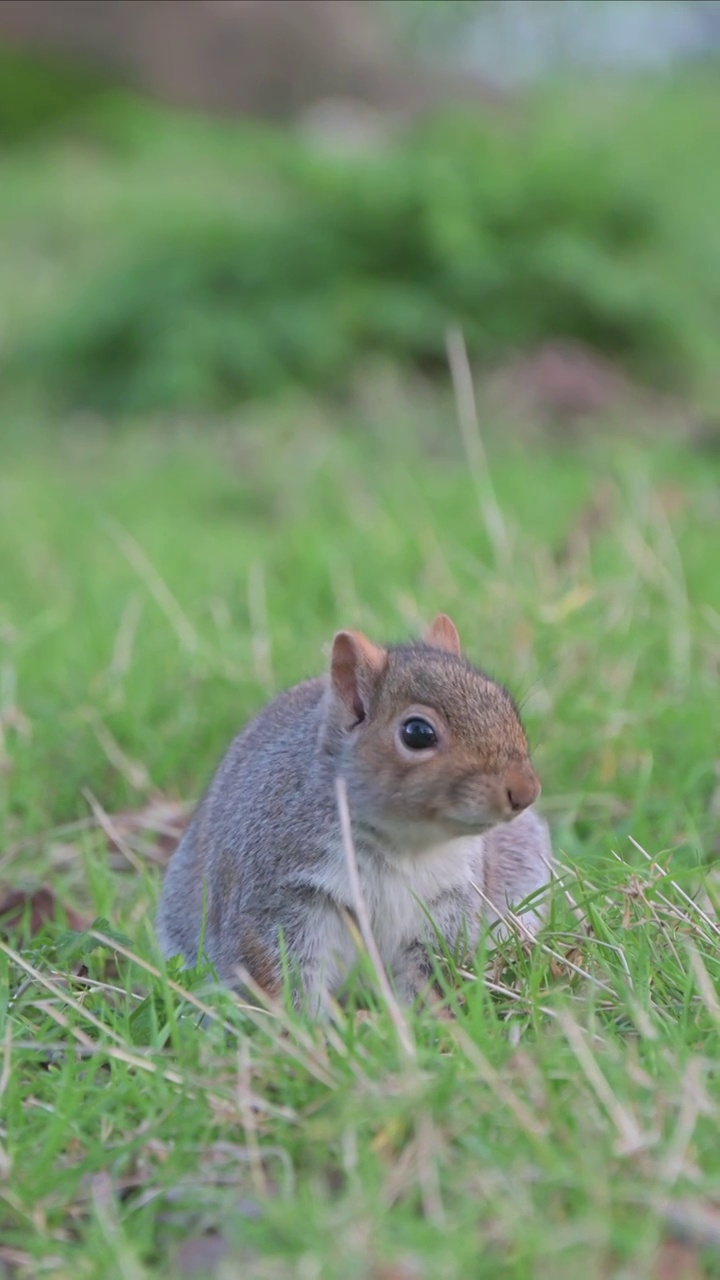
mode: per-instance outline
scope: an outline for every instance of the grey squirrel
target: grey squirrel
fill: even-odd
[[[334,638],[328,675],[301,683],[276,697],[232,742],[168,866],[156,925],[163,953],[196,964],[201,946],[223,982],[240,987],[243,971],[272,997],[281,992],[284,965],[294,971],[294,994],[319,1009],[326,993],[337,993],[356,957],[352,928],[353,904],[337,804],[336,777],[344,778],[359,878],[379,954],[402,1000],[410,1002],[430,989],[437,930],[451,951],[477,945],[481,921],[500,920],[511,906],[548,884],[551,852],[546,825],[532,807],[541,791],[512,695],[464,659],[455,625],[441,613],[421,641],[383,648],[356,631],[340,631]],[[542,920],[532,903],[522,922],[534,933]]]

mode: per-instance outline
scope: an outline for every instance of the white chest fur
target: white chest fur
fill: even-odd
[[[361,890],[367,908],[374,937],[384,964],[391,965],[400,950],[424,932],[427,925],[427,912],[432,916],[432,906],[443,894],[472,882],[482,886],[483,841],[481,835],[448,841],[426,851],[401,854],[382,859],[360,854],[357,859]],[[354,908],[343,849],[336,849],[317,876],[316,884],[345,908]]]

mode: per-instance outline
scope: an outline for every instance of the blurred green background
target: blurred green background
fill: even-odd
[[[608,828],[708,855],[713,767],[709,683],[713,637],[718,605],[713,554],[720,390],[720,174],[717,4],[365,3],[306,0],[249,5],[5,1],[0,6],[0,423],[2,438],[3,809],[10,838],[7,880],[35,874],[20,852],[25,834],[86,815],[88,789],[112,810],[159,792],[195,796],[234,728],[276,688],[315,670],[334,626],[353,623],[390,636],[404,634],[437,608],[454,609],[472,655],[519,689],[540,755],[549,799],[566,825],[568,848],[600,834],[581,814],[599,810]],[[446,359],[448,331],[462,332],[475,382],[481,427],[460,426]],[[607,672],[582,667],[614,616],[607,595],[634,591],[635,574],[668,605],[641,609],[606,640]],[[506,529],[501,547],[487,502],[494,483]],[[655,547],[667,509],[678,552]],[[667,733],[688,736],[680,762],[668,748]],[[681,810],[665,804],[669,786],[683,793]],[[612,664],[635,663],[633,682]],[[675,730],[657,728],[664,707]],[[618,715],[607,724],[609,689]]]
[[[377,81],[342,96],[310,65],[293,101],[281,50],[266,54],[268,79],[286,77],[276,103],[263,97],[233,112],[232,84],[244,74],[230,63],[222,119],[183,108],[183,88],[174,109],[123,87],[116,66],[108,82],[108,50],[73,65],[5,45],[0,63],[2,361],[6,392],[71,413],[90,411],[114,418],[156,411],[222,411],[301,387],[322,395],[343,395],[362,362],[380,360],[441,377],[447,324],[461,324],[474,361],[483,369],[547,341],[571,338],[616,361],[624,373],[712,414],[718,410],[717,346],[720,335],[720,168],[717,163],[717,67],[711,58],[680,59],[665,70],[582,65],[570,55],[539,79],[490,87],[486,71],[453,70],[452,53],[481,20],[501,22],[513,6],[487,4],[435,5],[403,0],[402,4],[338,6],[337,17],[362,18],[377,40]],[[147,58],[172,57],[172,6],[165,6],[166,41]],[[142,5],[126,6],[125,22],[142,28]],[[384,69],[383,36],[403,72]],[[384,91],[381,73],[398,77],[394,93]],[[587,44],[592,2],[579,20]],[[558,6],[533,6],[548,24]],[[310,39],[319,42],[312,3],[308,20]],[[125,81],[140,78],[129,54]],[[351,46],[359,34],[336,24]],[[51,37],[33,32],[47,53]],[[197,102],[217,105],[198,88]]]

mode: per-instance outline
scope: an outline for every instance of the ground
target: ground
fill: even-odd
[[[506,426],[458,429],[451,404],[382,386],[340,419],[307,403],[243,414],[221,424],[147,423],[117,431],[89,421],[8,429],[0,480],[2,889],[27,893],[9,903],[0,955],[0,1264],[10,1276],[288,1276],[402,1280],[429,1277],[675,1278],[720,1275],[720,1146],[718,1142],[720,985],[718,897],[720,585],[717,563],[720,455],[675,443],[567,427],[547,444],[515,438]],[[378,995],[363,1018],[346,1009],[324,1030],[284,1012],[240,1009],[202,973],[165,972],[153,946],[152,921],[160,874],[176,828],[236,728],[276,690],[321,669],[334,628],[358,625],[378,639],[402,639],[440,609],[454,617],[471,657],[513,688],[523,708],[560,865],[548,930],[532,952],[515,940],[444,981],[455,1022],[413,1016],[402,1029]]]

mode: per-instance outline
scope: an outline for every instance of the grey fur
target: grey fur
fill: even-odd
[[[329,678],[306,681],[275,698],[231,744],[168,867],[156,927],[163,953],[195,964],[202,946],[223,981],[236,986],[243,969],[269,990],[277,989],[281,976],[279,934],[298,972],[297,986],[317,1009],[325,992],[337,992],[356,956],[346,917],[353,910],[336,806],[335,779],[339,773],[346,779],[358,869],[379,952],[402,998],[412,1001],[430,978],[433,934],[426,910],[452,951],[461,940],[471,951],[478,941],[480,918],[493,919],[549,881],[550,846],[546,826],[532,808],[499,825],[466,833],[443,826],[442,816],[407,840],[377,808],[369,776],[356,769],[353,743],[359,727],[350,723]],[[467,680],[482,680],[484,689],[499,689],[463,662]],[[419,645],[404,662],[423,661]],[[536,907],[527,924],[536,929],[541,919]],[[457,678],[461,659],[446,659]],[[514,705],[505,694],[510,714],[516,716]]]

